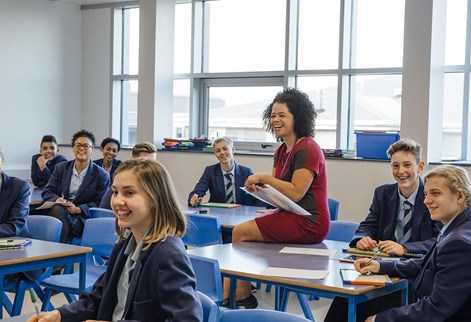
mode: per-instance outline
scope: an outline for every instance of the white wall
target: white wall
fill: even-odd
[[[53,134],[61,142],[68,142],[73,132],[81,123],[81,14],[79,6],[56,1],[44,0],[2,0],[0,10],[0,122],[0,146],[5,154],[7,169],[21,169],[30,166],[31,155],[39,150],[40,139],[45,134]]]

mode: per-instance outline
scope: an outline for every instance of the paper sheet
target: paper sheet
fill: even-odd
[[[298,269],[284,268],[272,267],[268,267],[263,271],[262,275],[271,276],[275,276],[293,278],[319,279],[324,279],[328,275],[328,271],[324,270],[316,270]]]
[[[288,247],[284,247],[279,253],[298,254],[312,255],[325,256],[333,256],[338,251],[331,249],[320,249],[308,248]]]
[[[277,208],[286,210],[299,215],[310,216],[311,214],[290,199],[266,183],[264,187],[255,192],[248,192],[245,187],[241,187],[241,189],[260,200],[261,200]]]
[[[57,204],[61,205],[66,203],[53,202],[51,201],[47,201],[43,203],[40,207],[36,208],[36,210],[49,209],[53,207],[53,206]]]

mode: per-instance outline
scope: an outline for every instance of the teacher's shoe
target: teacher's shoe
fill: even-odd
[[[236,306],[240,307],[244,307],[246,309],[254,309],[258,306],[258,302],[256,297],[252,294],[250,294],[247,298],[236,300]]]

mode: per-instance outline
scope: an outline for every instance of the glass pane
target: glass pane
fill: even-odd
[[[121,144],[125,146],[132,146],[137,143],[137,108],[138,86],[138,80],[131,80],[129,81],[122,81],[122,121],[121,119],[122,125],[121,124],[122,131]]]
[[[174,50],[174,73],[190,73],[191,53],[191,21],[192,3],[184,3],[182,4],[177,4],[175,7],[175,27]]]
[[[206,72],[227,72],[250,71],[282,70],[284,65],[286,12],[286,0],[221,0],[205,2],[204,12],[209,16],[207,29],[209,33],[207,58],[209,63]]]
[[[445,65],[460,65],[464,64],[466,33],[467,0],[447,0],[447,7],[446,30]]]
[[[373,131],[400,131],[401,106],[402,86],[402,75],[372,75],[368,76],[358,76],[352,77],[353,105],[350,112],[354,114],[354,130]]]
[[[190,81],[186,79],[181,80],[174,80],[173,85],[174,89],[173,108],[173,123],[172,138],[189,138],[189,109],[190,85]]]
[[[446,73],[444,81],[444,100],[443,115],[442,154],[442,160],[461,160],[462,129],[463,107],[463,87],[464,75],[461,73]]]
[[[336,148],[337,111],[337,77],[333,76],[322,76],[318,77],[298,77],[297,82],[298,88],[308,94],[318,110],[318,116],[316,122],[316,130],[315,141],[323,148],[332,149]]]
[[[356,16],[353,20],[356,25],[356,35],[353,35],[352,47],[353,56],[351,64],[353,68],[397,67],[402,67],[405,0],[356,0]]]
[[[339,31],[340,7],[340,0],[301,0],[299,7],[298,55],[298,69],[330,69],[337,68],[338,64]]]
[[[131,8],[129,9],[124,9],[124,25],[123,48],[123,74],[136,75],[138,74],[139,46],[139,8]]]
[[[274,137],[263,129],[262,120],[262,113],[278,92],[282,90],[282,86],[255,86],[251,87],[209,87],[209,138],[215,138],[219,136],[227,136],[236,141],[244,141],[275,142]]]

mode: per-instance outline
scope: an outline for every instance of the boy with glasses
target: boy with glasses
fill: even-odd
[[[45,187],[42,196],[44,201],[53,201],[59,203],[51,208],[48,215],[60,219],[63,224],[60,241],[65,242],[73,237],[82,235],[85,220],[89,217],[89,208],[98,206],[103,196],[110,184],[110,178],[108,173],[102,168],[91,161],[91,157],[95,143],[95,139],[94,134],[86,130],[80,130],[73,135],[72,142],[73,152],[75,156],[74,160],[58,164],[55,169],[48,183]]]

